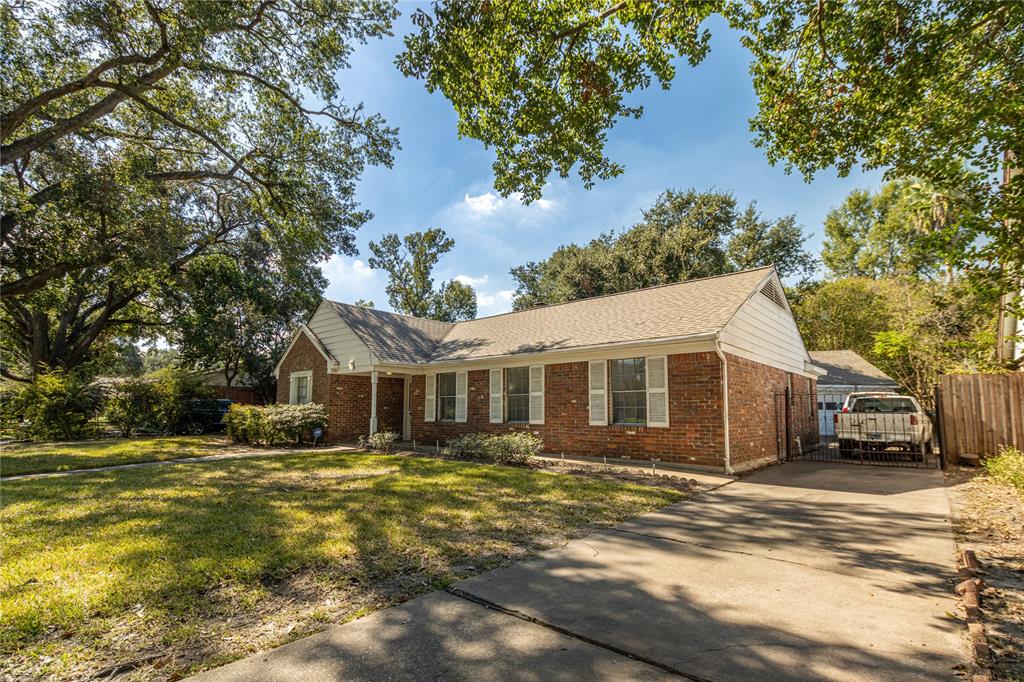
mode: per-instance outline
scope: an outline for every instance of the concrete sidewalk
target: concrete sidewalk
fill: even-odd
[[[607,679],[656,679],[679,676],[697,680],[922,680],[955,679],[954,666],[965,662],[957,623],[944,614],[956,610],[952,587],[954,547],[941,472],[798,462],[774,468],[506,568],[461,581],[448,592],[435,593],[199,676],[205,682],[234,680]]]

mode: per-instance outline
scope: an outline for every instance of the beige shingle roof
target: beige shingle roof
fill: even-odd
[[[819,387],[834,385],[866,385],[870,386],[881,385],[888,385],[897,386],[896,382],[853,350],[846,349],[833,351],[810,351],[809,354],[814,364],[827,370],[828,374],[818,379]]]
[[[374,355],[382,361],[404,364],[412,364],[424,362],[454,325],[443,322],[371,309],[339,302],[327,301],[352,330],[360,337]]]
[[[334,303],[339,313],[382,362],[410,363],[445,362],[557,350],[693,336],[720,331],[773,268],[766,267],[757,269],[536,308],[451,324],[442,323]]]

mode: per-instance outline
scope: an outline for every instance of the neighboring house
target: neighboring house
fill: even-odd
[[[827,371],[827,375],[818,379],[818,401],[819,433],[824,436],[834,435],[833,414],[840,410],[847,394],[857,391],[900,391],[899,384],[852,350],[839,350],[835,351],[810,351],[810,357],[815,365]]]
[[[244,375],[235,378],[231,386],[227,386],[227,380],[222,369],[212,369],[201,373],[205,383],[212,388],[215,396],[222,399],[230,399],[237,403],[248,404],[262,404],[264,401],[257,390],[251,384],[251,379]]]
[[[368,309],[324,300],[296,334],[276,369],[279,402],[319,402],[329,407],[328,441],[352,440],[363,434],[386,430],[429,445],[463,433],[527,431],[542,437],[546,451],[570,454],[654,459],[734,471],[777,460],[786,447],[785,389],[813,397],[818,370],[810,361],[774,268],[770,267],[520,311],[451,324]],[[809,433],[790,433],[808,443],[815,441],[817,420],[810,419]]]

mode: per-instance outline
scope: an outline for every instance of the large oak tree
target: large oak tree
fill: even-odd
[[[98,341],[115,333],[137,333],[140,324],[161,323],[161,290],[188,282],[182,273],[207,254],[235,254],[239,244],[258,237],[278,255],[265,261],[272,267],[285,260],[317,262],[336,252],[354,253],[354,231],[370,217],[354,200],[355,183],[366,164],[389,164],[396,133],[356,104],[345,104],[336,79],[356,44],[388,33],[396,11],[389,2],[344,0],[252,0],[232,2],[195,2],[187,0],[71,0],[61,3],[4,3],[0,10],[2,116],[2,280],[5,376],[24,378],[43,366],[74,366],[87,360]]]

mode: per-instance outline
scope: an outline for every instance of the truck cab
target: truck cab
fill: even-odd
[[[930,449],[932,434],[931,421],[916,398],[896,393],[882,392],[856,392],[848,394],[841,410],[834,415],[835,431],[841,455],[845,457],[853,456],[854,451],[880,451],[894,449],[910,453],[913,458],[921,460]]]

